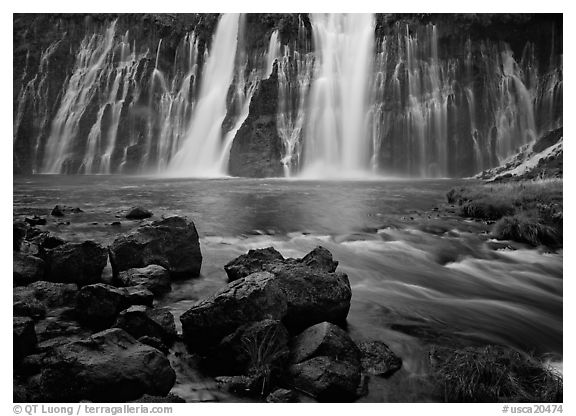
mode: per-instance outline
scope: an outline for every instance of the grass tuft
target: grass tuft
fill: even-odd
[[[561,376],[533,355],[528,355],[506,348],[491,345],[483,347],[469,347],[462,349],[450,349],[446,348],[436,349],[431,352],[431,357],[434,361],[433,367],[434,375],[439,382],[444,401],[449,402],[529,402],[533,403],[550,402],[558,403],[563,401],[563,381]]]

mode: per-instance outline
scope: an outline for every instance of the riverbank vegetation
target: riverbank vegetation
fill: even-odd
[[[511,240],[536,246],[543,245],[551,247],[561,247],[563,240],[563,179],[546,179],[542,180],[473,185],[451,189],[447,194],[448,203],[457,205],[459,216],[495,222],[492,229],[492,234],[496,239]]]

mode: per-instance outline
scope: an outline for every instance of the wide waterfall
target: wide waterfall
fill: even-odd
[[[303,147],[303,176],[329,177],[338,176],[347,176],[366,170],[370,159],[368,138],[366,126],[366,115],[368,107],[368,88],[372,65],[374,34],[373,16],[368,14],[331,15],[311,15],[313,34],[317,57],[314,79],[311,86],[307,121]]]
[[[181,148],[174,156],[168,168],[168,173],[180,176],[219,176],[226,173],[222,171],[221,159],[223,151],[222,144],[222,123],[226,116],[226,101],[229,87],[233,79],[240,15],[236,14],[228,14],[223,16],[218,24],[206,64],[197,104],[192,116],[189,128]]]
[[[331,177],[355,176],[462,177],[496,166],[549,131],[562,127],[562,55],[555,22],[541,29],[543,34],[529,39],[495,40],[475,35],[455,37],[446,21],[426,22],[368,14],[226,15],[169,16],[167,21],[135,25],[126,17],[106,18],[80,27],[71,17],[69,32],[59,27],[34,51],[22,55],[22,69],[15,77],[14,146],[18,169],[38,173],[97,174],[140,173],[206,177],[236,174],[252,176]],[[240,150],[245,160],[261,160],[266,166],[232,172],[229,159],[238,160]]]

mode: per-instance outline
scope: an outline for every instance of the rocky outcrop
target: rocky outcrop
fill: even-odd
[[[84,400],[110,402],[118,402],[136,399],[145,394],[156,396],[166,396],[175,382],[175,374],[167,358],[160,351],[137,341],[122,329],[114,328],[93,335],[89,338],[69,343],[55,348],[46,360],[47,365],[42,371],[40,377],[40,391],[45,401],[68,402]]]
[[[266,402],[271,403],[294,403],[298,402],[298,395],[292,390],[291,390],[281,388],[274,391],[267,396]]]
[[[142,294],[143,288],[138,289],[136,294],[129,288],[118,288],[105,284],[100,283],[83,287],[78,293],[76,305],[76,312],[79,319],[85,325],[96,328],[105,328],[111,326],[120,312],[125,309],[134,304],[138,304],[151,305],[152,295],[150,292]]]
[[[140,285],[148,289],[155,295],[160,295],[170,291],[171,289],[170,273],[164,267],[153,264],[142,268],[135,268],[120,272],[118,275],[119,282],[124,286],[136,286]]]
[[[251,99],[248,116],[236,134],[230,151],[229,172],[231,176],[252,177],[277,177],[284,176],[283,167],[281,162],[282,154],[282,141],[278,134],[276,123],[278,100],[278,83],[277,64],[274,64],[273,72],[268,79],[263,79]]]
[[[134,268],[141,268],[153,264],[160,265],[169,271],[171,278],[182,278],[197,277],[200,272],[202,257],[196,227],[192,221],[182,217],[172,217],[144,225],[125,235],[118,237],[109,248],[110,254],[110,261],[116,277],[120,272]]]
[[[32,353],[36,347],[37,340],[34,326],[34,322],[31,318],[25,317],[19,317],[15,316],[13,319],[13,355],[15,361],[19,361],[24,357]]]
[[[261,249],[255,249],[251,250],[246,254],[240,256],[226,264],[224,268],[228,276],[229,281],[233,281],[257,272],[264,271],[268,271],[272,268],[274,264],[278,264],[284,262],[284,257],[272,247],[268,247]]]
[[[37,257],[14,251],[13,254],[13,281],[14,285],[26,285],[44,278],[45,268],[45,264],[43,260]]]
[[[285,296],[275,281],[275,276],[267,272],[252,274],[229,284],[210,297],[199,301],[181,316],[182,327],[184,339],[188,346],[194,350],[203,350],[215,346],[226,336],[232,333],[239,327],[245,324],[265,319],[280,320],[286,315],[287,307]]]
[[[166,345],[171,345],[177,334],[173,315],[166,308],[151,308],[144,306],[138,305],[128,308],[120,313],[115,324],[115,327],[121,328],[131,335],[136,338],[147,337],[155,338],[160,340]]]
[[[358,344],[361,354],[361,360],[363,372],[372,375],[388,377],[401,368],[402,364],[402,360],[384,343],[380,341],[367,341]]]
[[[81,286],[97,283],[101,280],[102,271],[106,265],[108,256],[106,249],[102,246],[92,241],[87,241],[80,243],[65,243],[54,248],[46,250],[46,259],[47,267],[46,280],[54,282],[75,283]]]
[[[149,218],[153,216],[152,212],[141,207],[133,207],[126,213],[125,218],[132,220],[136,220]]]

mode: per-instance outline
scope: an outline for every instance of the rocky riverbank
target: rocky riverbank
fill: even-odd
[[[14,287],[13,291],[14,401],[33,402],[107,401],[182,401],[174,384],[185,371],[198,371],[212,388],[240,400],[278,402],[311,401],[354,401],[366,396],[369,388],[381,388],[369,379],[392,379],[403,368],[403,361],[384,340],[350,336],[346,322],[354,296],[347,274],[338,270],[338,262],[326,248],[317,247],[301,258],[286,258],[273,247],[251,250],[223,265],[229,280],[211,295],[198,299],[180,316],[181,332],[173,314],[159,303],[175,283],[198,278],[203,259],[196,224],[184,217],[170,217],[152,222],[150,212],[140,209],[125,213],[127,218],[141,221],[140,225],[127,232],[119,232],[109,244],[94,241],[68,242],[46,230],[47,217],[39,214],[14,223]],[[451,347],[438,347],[436,339],[426,341],[430,347],[429,382],[437,401],[491,401],[511,399],[522,401],[561,401],[562,387],[560,378],[546,369],[538,359],[501,347],[476,347],[450,340]],[[491,396],[479,390],[466,393],[454,380],[479,379],[477,388],[482,389],[495,370],[517,384],[503,386],[501,395]],[[60,206],[52,210],[47,222],[61,221],[83,210]],[[485,364],[479,376],[473,366],[449,366],[454,363],[471,363],[478,360]],[[429,215],[449,215],[450,206],[430,211]],[[540,380],[531,387],[526,379],[536,373]],[[513,389],[515,385],[521,386],[525,395]],[[195,300],[194,292],[184,295]],[[447,396],[446,386],[454,387]]]

